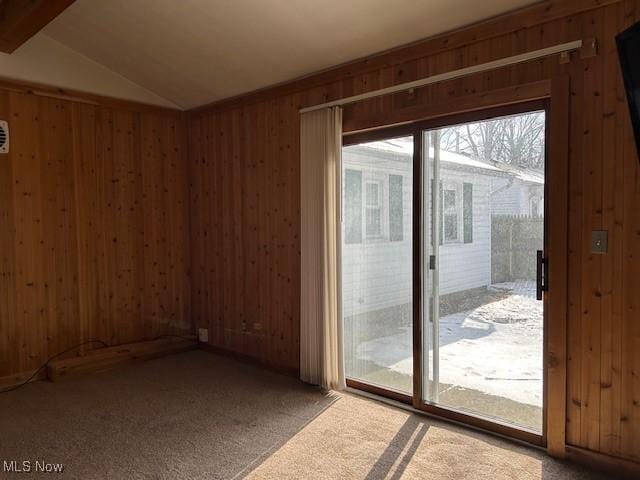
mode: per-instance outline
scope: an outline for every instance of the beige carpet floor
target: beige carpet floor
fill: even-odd
[[[326,394],[290,378],[204,352],[198,351],[159,359],[96,375],[56,383],[36,382],[14,392],[0,395],[0,478],[148,479],[289,478],[337,479],[342,478],[365,479],[530,479],[559,480],[607,478],[552,459],[538,451],[437,421],[351,394]],[[64,463],[63,475],[2,473],[4,461]]]

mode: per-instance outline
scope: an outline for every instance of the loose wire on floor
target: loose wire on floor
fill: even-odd
[[[19,384],[3,390],[0,390],[0,394],[11,392],[21,388],[32,381],[40,372],[48,366],[50,362],[63,355],[71,352],[85,345],[90,344],[99,343],[104,347],[108,347],[108,344],[101,340],[93,339],[81,343],[74,346],[47,359],[47,361],[36,370],[34,372],[28,379],[23,382]]]
[[[63,355],[71,352],[85,345],[90,344],[99,343],[105,348],[110,346],[106,342],[96,339],[92,339],[76,345],[51,357],[32,374],[28,379],[21,383],[0,391],[0,394],[14,391],[24,386],[29,383],[44,369],[48,366],[50,362]],[[193,340],[193,337],[189,338],[190,337],[173,334],[165,334],[154,338],[155,341],[164,338],[178,338],[186,340]]]

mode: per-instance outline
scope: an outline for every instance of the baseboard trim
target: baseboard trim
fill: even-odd
[[[81,355],[55,360],[48,363],[47,374],[49,380],[56,381],[71,377],[98,373],[141,361],[157,358],[176,353],[180,353],[198,348],[195,337],[164,336],[153,340],[137,342],[91,350]]]
[[[624,478],[635,479],[640,478],[640,464],[633,461],[596,452],[578,447],[567,445],[565,449],[566,453],[565,458],[570,461],[584,465],[616,476],[616,478]]]
[[[240,362],[258,366],[283,375],[299,378],[299,369],[290,367],[286,367],[272,364],[256,357],[240,353],[206,343],[199,343],[199,348],[204,351],[214,354],[234,359]]]

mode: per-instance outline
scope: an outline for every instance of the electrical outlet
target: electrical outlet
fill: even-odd
[[[198,333],[198,338],[199,342],[204,343],[208,342],[208,329],[204,328],[199,328]]]

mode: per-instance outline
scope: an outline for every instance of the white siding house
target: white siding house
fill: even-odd
[[[466,172],[462,169],[444,168],[446,163],[442,162],[441,176],[444,190],[451,186],[460,186],[465,183],[473,185],[472,215],[473,229],[473,237],[471,242],[443,240],[439,248],[440,257],[439,262],[440,273],[439,278],[441,295],[452,293],[489,285],[491,274],[491,252],[490,213],[488,208],[491,177],[478,173]]]
[[[343,201],[343,245],[342,249],[343,315],[348,316],[410,303],[412,283],[411,273],[412,245],[412,160],[410,154],[360,146],[343,148],[343,182],[345,195]],[[400,202],[396,202],[396,212],[390,212],[390,186],[393,181],[400,183]],[[378,185],[372,189],[377,190],[379,197],[378,212],[373,201],[366,202],[367,187],[371,193],[372,185]],[[377,216],[379,220],[369,222],[371,228],[367,232],[366,215],[371,219]],[[353,203],[348,200],[349,193],[357,198]],[[349,231],[348,225],[360,224]],[[354,191],[360,183],[360,192]],[[378,232],[375,227],[378,222],[380,227]]]
[[[343,315],[348,316],[411,303],[412,275],[412,191],[413,180],[411,143],[402,141],[383,141],[343,148],[343,245],[342,249]],[[495,189],[493,181],[507,179],[508,174],[499,168],[458,154],[441,151],[441,190],[440,281],[440,294],[446,294],[489,285],[491,281],[491,192]]]

